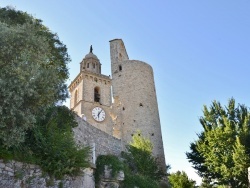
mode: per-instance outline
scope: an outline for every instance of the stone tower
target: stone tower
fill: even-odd
[[[153,71],[150,65],[141,61],[133,60],[129,60],[123,41],[119,39],[110,40],[111,65],[112,73],[112,86],[114,102],[113,105],[113,109],[117,116],[114,120],[114,134],[119,134],[124,144],[128,143],[131,141],[133,134],[140,130],[143,136],[149,138],[153,145],[153,153],[161,163],[163,168],[165,169],[165,161],[162,138],[160,122],[154,80]]]
[[[111,119],[109,114],[111,105],[111,81],[110,77],[105,75],[101,74],[101,64],[97,56],[93,54],[93,50],[91,45],[90,51],[80,63],[80,72],[77,76],[69,86],[69,90],[71,95],[70,108],[92,125],[105,132],[111,135],[113,131],[112,128],[112,124]]]

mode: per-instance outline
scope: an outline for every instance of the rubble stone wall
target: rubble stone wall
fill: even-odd
[[[106,133],[91,125],[87,122],[81,118],[77,116],[76,119],[78,123],[78,126],[73,129],[75,137],[76,142],[78,145],[89,146],[95,151],[95,159],[91,158],[94,164],[96,159],[99,155],[104,155],[111,154],[117,156],[119,156],[122,150],[121,147],[121,140],[114,137]],[[92,155],[93,158],[93,152],[91,155]]]
[[[93,168],[87,168],[82,171],[82,176],[72,177],[65,176],[63,180],[56,180],[52,179],[47,175],[43,173],[39,166],[30,164],[23,163],[15,161],[6,161],[0,160],[0,187],[3,188],[56,188],[60,187],[65,188],[94,188],[95,186],[93,174]]]

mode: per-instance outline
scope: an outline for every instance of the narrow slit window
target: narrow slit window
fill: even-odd
[[[87,63],[87,68],[89,68],[89,63]]]
[[[119,71],[122,71],[122,67],[123,66],[119,65]]]

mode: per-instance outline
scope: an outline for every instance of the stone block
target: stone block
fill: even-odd
[[[11,168],[7,166],[6,165],[4,169],[9,172],[13,172],[15,171]]]
[[[9,171],[8,174],[10,176],[14,176],[14,173]]]
[[[23,163],[19,162],[15,162],[15,167],[18,168],[22,168],[23,167]]]
[[[5,166],[5,164],[1,162],[0,164],[0,168],[4,168]]]

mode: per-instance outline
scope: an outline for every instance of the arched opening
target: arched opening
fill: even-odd
[[[75,107],[78,101],[78,91],[76,89],[74,97],[74,105]]]
[[[99,87],[95,87],[94,90],[94,101],[96,102],[100,102],[100,88]]]

